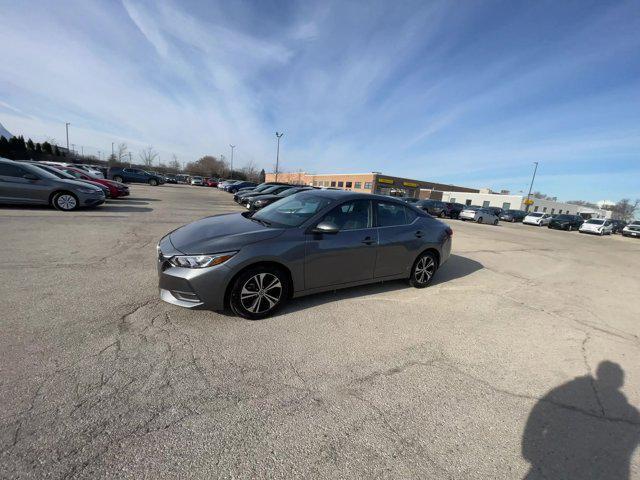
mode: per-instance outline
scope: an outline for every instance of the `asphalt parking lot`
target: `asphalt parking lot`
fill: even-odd
[[[158,300],[155,243],[168,231],[203,216],[241,210],[227,194],[214,189],[172,185],[153,187],[133,185],[130,199],[110,201],[97,210],[63,213],[44,208],[0,208],[2,314],[0,322],[1,422],[0,465],[3,478],[371,478],[524,478],[531,467],[568,474],[554,478],[591,478],[586,472],[606,472],[593,478],[640,478],[640,413],[640,329],[638,299],[640,288],[640,241],[619,236],[601,237],[502,223],[498,227],[450,221],[454,232],[453,256],[428,289],[416,290],[398,281],[295,299],[274,318],[254,322],[206,311],[189,311]],[[592,454],[595,446],[608,451],[606,458]],[[620,387],[619,368],[624,372],[624,385]]]

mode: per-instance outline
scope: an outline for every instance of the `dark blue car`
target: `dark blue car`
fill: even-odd
[[[258,185],[254,182],[244,181],[243,182],[239,182],[228,186],[229,187],[225,187],[226,192],[235,193],[239,190],[243,188],[250,187],[254,187]]]
[[[152,186],[160,185],[166,182],[165,178],[159,175],[135,168],[129,168],[113,167],[109,169],[107,177],[117,182],[132,183],[146,183]]]

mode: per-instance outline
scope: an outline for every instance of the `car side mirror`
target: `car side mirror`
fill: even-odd
[[[313,233],[330,234],[334,234],[338,233],[339,229],[337,225],[331,222],[325,221],[321,221],[323,222],[318,223],[314,229],[313,228]]]
[[[37,180],[40,178],[35,175],[30,173],[28,173],[23,175],[23,178],[29,180]]]

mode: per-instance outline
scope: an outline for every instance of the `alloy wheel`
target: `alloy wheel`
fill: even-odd
[[[67,194],[63,194],[58,196],[56,202],[59,208],[63,210],[72,210],[77,207],[77,202],[75,198],[71,195]]]
[[[435,263],[433,259],[429,256],[423,256],[418,262],[416,266],[414,274],[415,280],[419,283],[423,284],[428,282],[434,274],[435,270]]]
[[[254,314],[262,314],[274,308],[281,300],[283,289],[280,279],[276,276],[270,273],[258,273],[247,280],[242,287],[240,294],[240,303],[246,310]]]

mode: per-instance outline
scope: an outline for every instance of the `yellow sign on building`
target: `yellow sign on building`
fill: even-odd
[[[394,183],[395,182],[391,179],[382,178],[378,178],[377,181],[380,183],[389,184],[393,185]]]
[[[412,182],[403,182],[403,185],[407,187],[416,188],[420,185],[419,184]]]

